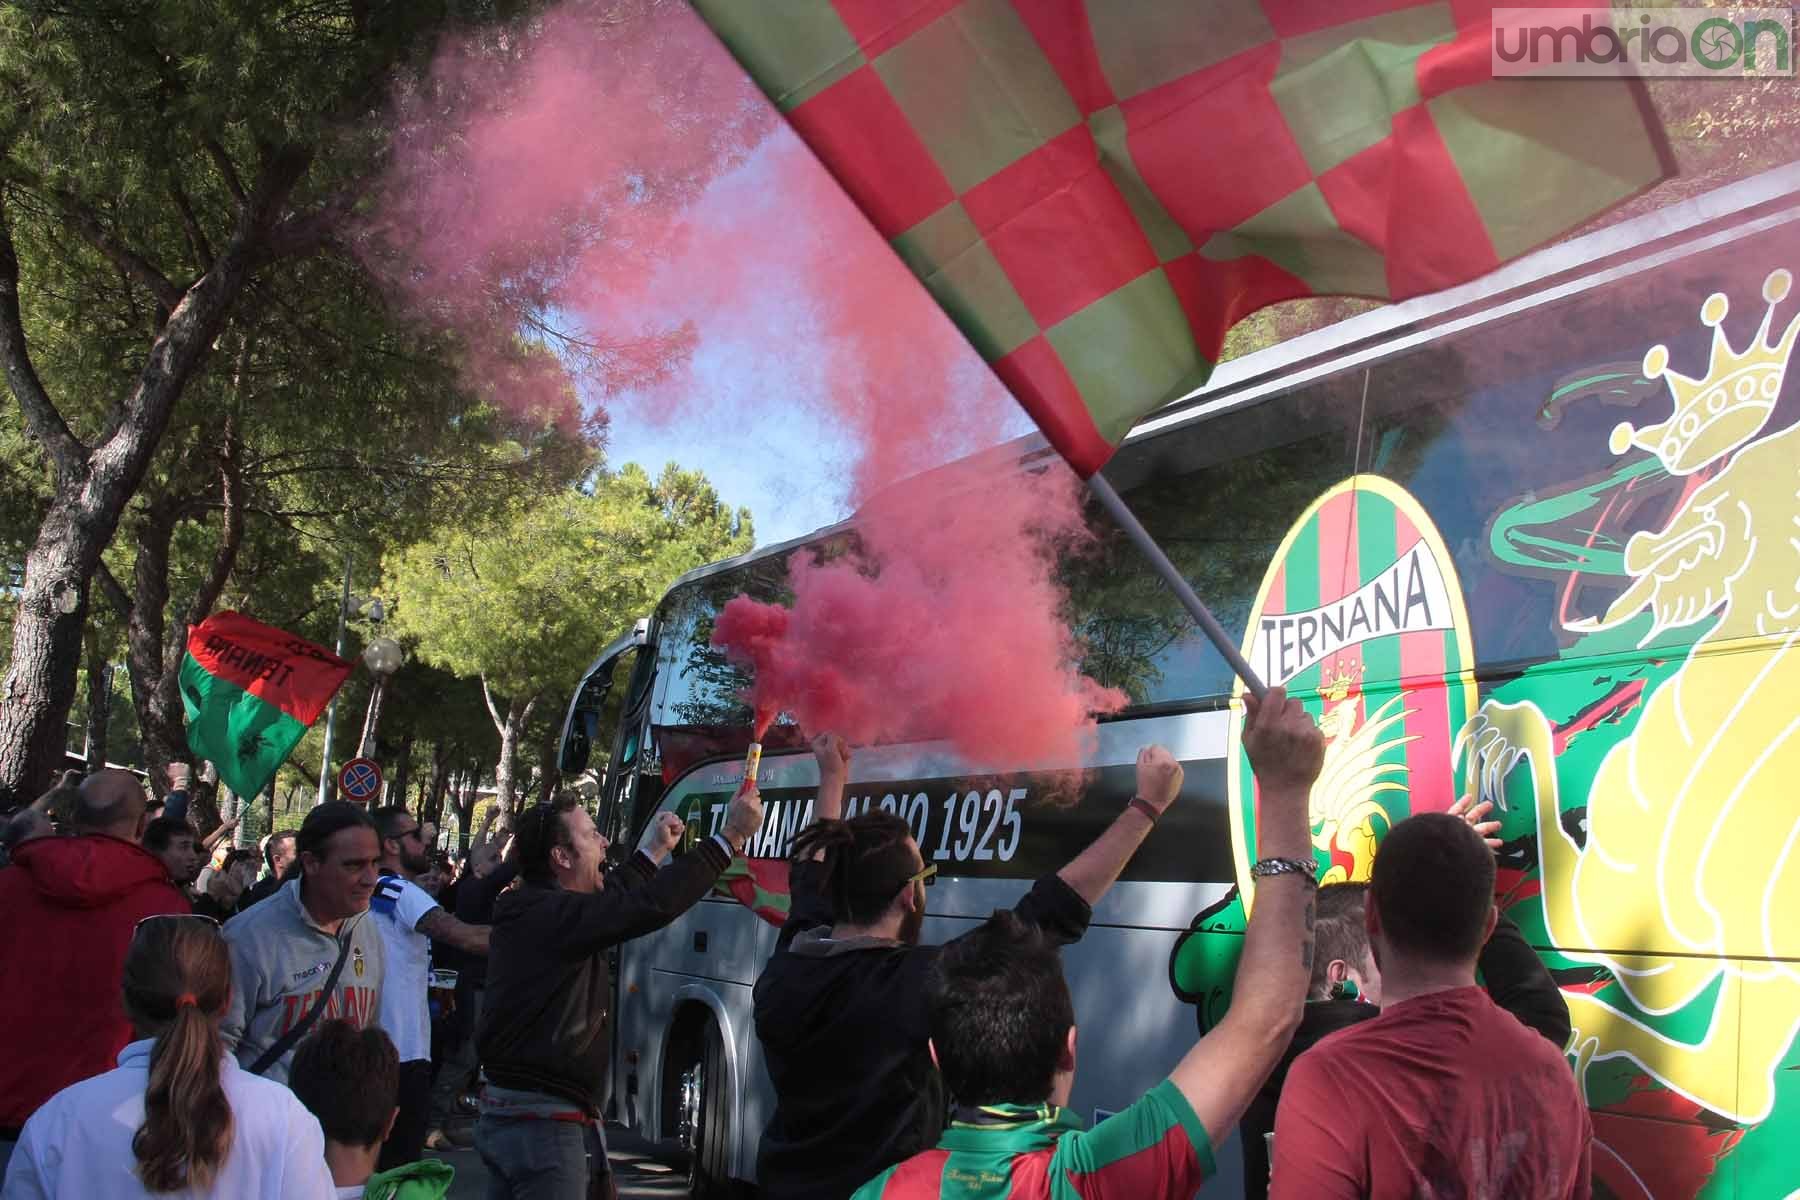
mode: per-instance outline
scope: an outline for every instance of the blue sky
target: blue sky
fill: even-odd
[[[890,253],[785,125],[778,127],[742,165],[717,179],[691,210],[691,228],[672,238],[650,285],[609,319],[648,326],[693,323],[699,338],[691,359],[672,386],[613,398],[607,456],[613,468],[634,460],[653,472],[670,460],[705,472],[727,504],[751,508],[759,546],[785,541],[848,516],[858,445],[834,410],[832,389],[856,388],[887,403],[912,396],[909,382],[877,378],[875,365],[847,361],[869,347],[843,331],[845,313],[878,296],[892,329],[922,330],[916,361],[904,345],[899,359],[919,387],[945,387],[967,412],[992,414],[984,442],[951,435],[939,460],[918,462],[918,469],[1029,431],[1030,423],[920,285],[887,258]]]

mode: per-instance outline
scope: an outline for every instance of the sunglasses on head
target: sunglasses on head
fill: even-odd
[[[144,925],[154,921],[167,920],[196,920],[208,923],[215,929],[221,929],[221,922],[210,916],[198,913],[169,913],[167,914],[154,914],[141,919],[134,925],[134,936]]]

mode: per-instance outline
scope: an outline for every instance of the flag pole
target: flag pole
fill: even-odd
[[[1097,472],[1087,478],[1086,483],[1115,522],[1130,538],[1196,621],[1207,638],[1221,654],[1252,695],[1260,700],[1266,692],[1266,687],[1203,601],[1103,475]]]

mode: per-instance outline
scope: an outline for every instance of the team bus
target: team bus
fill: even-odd
[[[1470,790],[1497,800],[1504,823],[1497,899],[1537,947],[1568,998],[1574,1032],[1567,1054],[1593,1114],[1595,1195],[1627,1200],[1800,1197],[1800,798],[1800,387],[1785,377],[1800,324],[1800,164],[1548,248],[1460,289],[1374,311],[1223,366],[1208,389],[1143,421],[1105,472],[1234,633],[1263,678],[1305,698],[1330,747],[1310,814],[1321,879],[1364,879],[1381,836],[1409,812],[1442,809]],[[924,934],[944,940],[1010,902],[1094,837],[1128,800],[1137,748],[1158,741],[1185,763],[1185,792],[1095,911],[1090,933],[1064,956],[1083,1037],[1073,1103],[1088,1120],[1118,1109],[1153,1085],[1227,1004],[1257,850],[1234,679],[1098,510],[1099,546],[1061,566],[1087,675],[1130,694],[1130,707],[1101,721],[1090,757],[1058,771],[974,772],[938,742],[859,747],[849,804],[900,813],[939,872]],[[816,768],[794,730],[776,727],[762,765],[767,822],[722,892],[664,930],[617,951],[612,1106],[625,1124],[690,1150],[690,1186],[704,1196],[749,1180],[773,1099],[752,1020],[752,986],[772,950],[784,903],[781,859],[811,814]],[[750,730],[741,677],[709,645],[715,614],[735,594],[781,601],[790,558],[838,551],[855,530],[849,524],[690,573],[588,670],[569,708],[565,767],[579,770],[596,741],[607,754],[598,816],[617,847],[630,848],[653,813],[672,808],[706,833],[737,783]],[[1239,1149],[1225,1144],[1206,1197],[1239,1194]],[[1027,467],[1048,451],[1027,439],[1005,453]]]

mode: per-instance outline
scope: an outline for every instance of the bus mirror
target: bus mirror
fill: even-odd
[[[601,713],[611,688],[613,663],[608,662],[604,669],[594,671],[583,683],[571,709],[559,758],[559,768],[564,775],[575,775],[585,770],[590,759],[593,741],[597,734]]]
[[[598,723],[598,714],[590,712],[577,712],[566,734],[560,753],[559,766],[561,773],[567,776],[577,775],[586,769],[591,754],[592,738]]]

